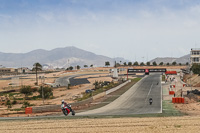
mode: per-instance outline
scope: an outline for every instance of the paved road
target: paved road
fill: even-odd
[[[69,83],[72,85],[86,84],[90,82],[88,80],[83,78],[84,79],[74,79],[74,78],[87,75],[92,75],[105,74],[103,73],[94,73],[92,74],[76,74],[74,75],[61,77],[57,79],[56,80],[54,84],[54,86],[63,86],[61,87],[66,86],[67,87]]]
[[[80,113],[77,113],[76,116],[85,116],[94,115],[92,116],[101,115],[125,115],[138,114],[157,113],[161,113],[162,111],[161,106],[162,108],[161,101],[161,87],[160,74],[153,74],[148,76],[147,76],[140,81],[132,87],[130,89],[117,99],[111,103],[101,108]],[[63,114],[62,114],[58,116],[48,116],[28,117],[19,117],[1,118],[0,116],[0,120],[4,120],[23,119],[29,119],[46,118],[63,117]],[[148,98],[152,97],[153,99],[153,104],[149,105]],[[158,85],[156,84],[159,83]]]
[[[70,79],[74,79],[73,78],[85,75],[88,75],[86,74],[78,74],[74,75],[61,77],[57,79],[56,80],[54,84],[54,86],[66,86],[67,87],[70,82]]]
[[[117,99],[111,103],[101,108],[84,112],[80,113],[77,113],[78,116],[98,115],[124,115],[139,114],[156,113],[160,113],[162,112],[161,92],[161,81],[160,74],[152,74],[148,76],[147,76],[144,78],[139,82],[132,87],[130,89]],[[148,101],[151,96],[153,99],[153,104],[151,105],[149,105],[149,101]]]

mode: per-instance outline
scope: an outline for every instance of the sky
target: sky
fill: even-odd
[[[0,52],[9,53],[25,53],[37,49],[51,50],[56,48],[72,46],[98,54],[108,56],[112,58],[118,57],[122,57],[131,61],[143,61],[145,62],[157,57],[180,57],[190,53],[190,48],[200,48],[200,0],[0,0]]]

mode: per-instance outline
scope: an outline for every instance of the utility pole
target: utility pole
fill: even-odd
[[[42,87],[41,85],[42,90],[42,94],[43,104],[44,106],[44,93],[43,86],[45,79],[45,77],[43,75],[41,78]]]
[[[190,71],[190,80],[191,92],[192,90],[192,85],[191,81],[192,75],[192,71]]]

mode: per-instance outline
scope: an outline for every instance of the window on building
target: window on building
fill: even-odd
[[[199,62],[199,58],[193,58],[193,62]]]
[[[200,55],[200,51],[192,51],[192,55]]]

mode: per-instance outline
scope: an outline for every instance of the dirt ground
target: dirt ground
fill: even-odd
[[[72,103],[76,101],[76,98],[81,96],[81,93],[85,92],[85,90],[89,89],[93,89],[93,83],[96,81],[110,81],[113,79],[110,77],[105,77],[110,73],[107,71],[105,72],[98,72],[99,74],[95,75],[91,75],[78,77],[79,78],[89,78],[87,79],[91,82],[88,84],[84,84],[75,86],[71,86],[70,89],[66,89],[66,87],[58,88],[54,88],[53,91],[53,96],[56,98],[52,99],[49,99],[44,101],[45,105],[60,104],[63,99],[68,103]],[[79,74],[92,73],[92,74],[97,73],[96,71],[91,71],[85,70],[87,71],[71,72],[62,72],[46,74],[43,76],[47,77],[45,79],[45,83],[52,83],[55,81],[56,77],[60,77],[67,76],[75,74]],[[29,85],[33,86],[35,81],[35,75],[29,75],[23,79],[23,85]],[[11,113],[15,113],[18,111],[11,111],[7,110],[7,107],[3,105],[0,105],[0,115],[5,114]],[[43,101],[41,100],[29,100],[27,101],[31,104],[34,104],[34,106],[38,106],[43,105]],[[8,85],[11,81],[12,80],[0,80],[0,85],[2,85],[0,90],[5,90],[1,88],[4,85]],[[18,109],[22,107],[22,104],[15,104],[17,105],[13,105],[12,109]],[[32,95],[38,95],[37,92]],[[25,96],[21,95],[22,98]],[[41,76],[43,75],[38,75]],[[4,83],[6,84],[1,84]],[[20,113],[19,115],[21,115]],[[40,81],[39,82],[40,84]]]
[[[19,75],[23,77],[19,77],[21,78],[15,81],[18,85],[19,83],[19,86],[23,85],[27,85],[34,86],[34,84],[36,81],[36,75],[34,74],[23,74],[25,75]],[[56,73],[42,74],[38,74],[38,77],[43,76],[45,76],[45,83],[53,83],[57,77],[62,76],[60,75],[64,73],[62,72],[54,72]],[[17,89],[20,87],[16,87],[8,84],[13,82],[15,82],[11,79],[7,80],[0,80],[0,91],[8,89]],[[10,76],[4,75],[0,77],[3,78],[10,78],[15,76],[12,75]],[[38,78],[38,83],[41,84],[41,80],[39,79]]]
[[[79,119],[66,119],[34,120],[25,120],[21,121],[17,120],[13,121],[0,121],[1,128],[0,132],[5,133],[19,133],[31,132],[44,133],[66,132],[75,133],[105,133],[105,132],[109,133],[113,132],[130,133],[128,132],[135,133],[195,133],[199,132],[200,128],[200,116],[190,117],[187,116],[183,117],[159,117],[153,118],[155,117],[145,118],[113,118]]]
[[[174,105],[176,108],[177,109],[184,113],[189,114],[187,115],[193,116],[200,115],[200,101],[199,103],[200,99],[200,96],[196,95],[193,95],[189,97],[185,96],[184,98],[185,100],[185,104],[174,104]]]
[[[0,132],[4,133],[9,132],[9,133],[16,132],[21,132],[19,133],[28,132],[47,132],[51,133],[58,132],[69,132],[73,133],[82,132],[86,133],[93,132],[99,133],[110,132],[125,132],[144,133],[148,132],[161,133],[159,132],[166,133],[194,133],[199,132],[200,128],[200,103],[192,99],[185,99],[189,102],[186,104],[175,104],[174,106],[178,109],[184,112],[184,111],[190,114],[190,116],[176,117],[157,117],[135,118],[105,118],[85,119],[87,118],[81,119],[66,119],[62,119],[26,120],[18,121],[20,120],[10,121],[0,121],[1,128]],[[58,88],[54,90],[54,96],[58,98],[49,101],[45,101],[45,103],[51,102],[52,103],[60,103],[60,99],[64,99],[68,101],[73,101],[72,96],[76,95],[85,89],[88,89],[92,87],[90,84],[84,84],[86,85],[77,86],[69,90],[62,88]],[[93,77],[99,77],[97,78],[91,78],[87,79],[92,83],[96,80],[110,80],[109,78],[97,75],[93,75]],[[41,104],[42,101],[35,101],[35,103]],[[86,78],[84,75],[78,78]],[[64,74],[62,73],[58,76],[63,76]],[[92,77],[91,75],[88,77]],[[51,82],[51,80],[48,81]]]
[[[56,77],[69,76],[69,75],[78,74],[92,73],[96,72],[101,73],[103,74],[92,75],[77,77],[78,78],[88,78],[88,79],[90,82],[90,84],[85,84],[72,87],[68,90],[65,88],[57,88],[53,90],[54,98],[55,99],[45,100],[45,104],[60,104],[60,102],[63,98],[67,103],[70,103],[75,102],[75,98],[80,96],[83,91],[84,93],[86,89],[91,89],[95,86],[91,85],[96,81],[110,81],[113,79],[109,77],[105,77],[105,76],[110,74],[108,70],[111,68],[95,68],[95,71],[94,69],[90,69],[80,70],[79,72],[75,71],[69,72],[61,72],[46,74],[41,74],[38,76],[45,76],[45,83],[52,83],[55,81]],[[186,103],[188,104],[175,104],[175,107],[181,111],[188,114],[193,115],[200,115],[200,107],[199,102],[191,102],[191,100],[187,100],[187,99],[184,101],[190,101]],[[34,85],[35,79],[35,74],[31,75],[28,75],[28,79],[26,76],[25,78],[18,82],[25,84],[23,85]],[[2,86],[7,85],[12,81],[10,80],[0,80],[0,90],[2,90]],[[36,106],[42,105],[44,101],[40,100],[31,100],[30,103],[35,105]],[[10,111],[8,111],[6,106],[0,106],[0,114],[4,113],[2,114],[10,113]],[[22,105],[20,104],[21,105],[17,104],[19,105],[14,105],[13,108],[21,108]],[[179,66],[173,67],[173,66],[167,69],[171,69],[174,68],[175,69],[179,68]],[[125,73],[127,72],[123,72],[121,73]],[[101,70],[101,72],[98,71]],[[40,79],[39,82],[40,84]]]

